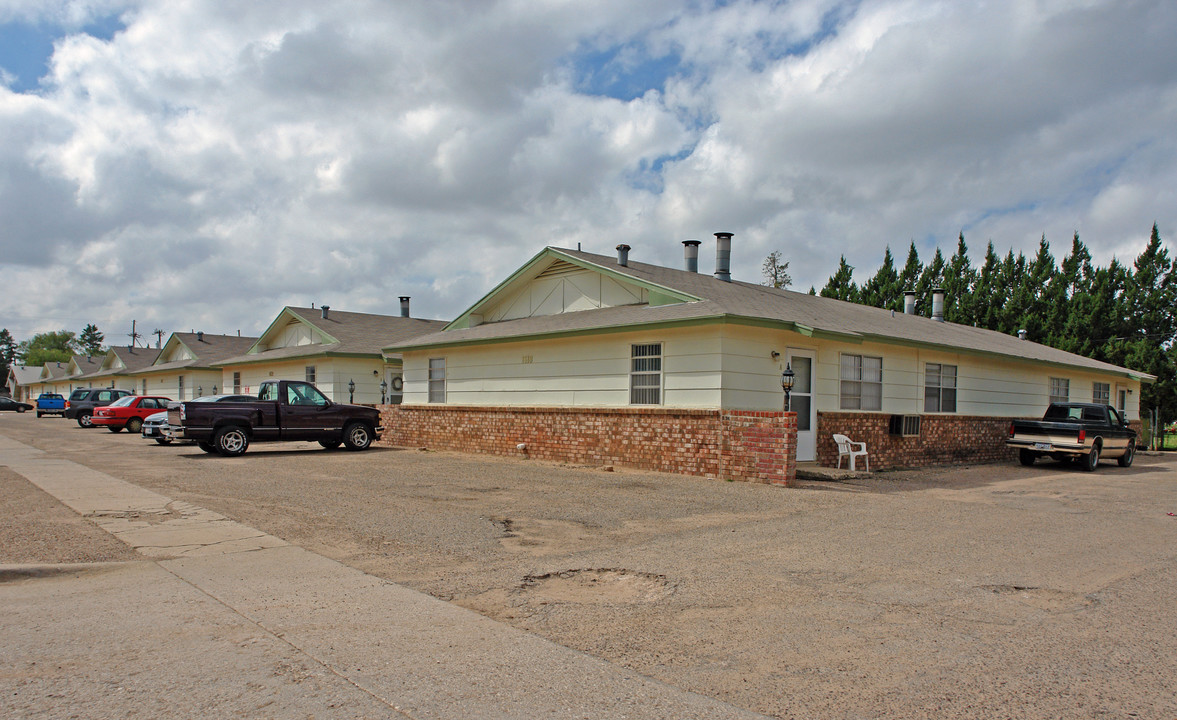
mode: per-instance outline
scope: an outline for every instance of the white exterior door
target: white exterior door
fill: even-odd
[[[802,462],[816,460],[816,428],[815,405],[813,394],[814,380],[815,352],[810,350],[788,349],[786,353],[786,361],[795,374],[794,384],[790,397],[790,410],[797,413],[797,461]]]

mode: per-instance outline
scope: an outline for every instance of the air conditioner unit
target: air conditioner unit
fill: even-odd
[[[920,422],[921,416],[917,415],[891,415],[889,425],[889,434],[907,437],[920,435]]]

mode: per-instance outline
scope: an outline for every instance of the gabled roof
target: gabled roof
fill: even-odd
[[[259,338],[230,335],[216,335],[204,333],[173,333],[160,351],[155,361],[150,365],[131,373],[136,375],[186,369],[213,369],[216,363],[241,354],[250,349]],[[164,362],[164,358],[170,357],[177,348],[184,348],[191,357],[187,359]]]
[[[105,355],[98,355],[90,356],[83,354],[78,355],[73,355],[67,366],[67,375],[71,380],[76,379],[84,379],[92,376],[101,370]]]
[[[618,265],[616,258],[568,249],[546,248],[523,268],[460,316],[443,331],[386,347],[386,352],[506,342],[574,334],[592,334],[662,326],[731,323],[791,330],[810,337],[823,337],[852,343],[881,342],[1008,358],[1123,375],[1149,382],[1156,378],[1143,372],[1123,368],[994,331],[885,310],[829,298],[738,281],[724,282],[710,275],[631,261],[625,266]],[[523,318],[476,325],[470,319],[480,308],[492,306],[515,279],[537,277],[545,267],[557,262],[565,262],[666,292],[655,305],[653,293],[651,302]],[[695,298],[674,301],[672,297]]]
[[[87,375],[87,377],[109,377],[119,375],[126,375],[150,366],[160,354],[161,349],[124,346],[116,346],[109,349],[103,360],[99,371]]]
[[[40,376],[42,380],[55,380],[65,378],[69,371],[69,366],[68,362],[54,362],[45,362]]]
[[[446,325],[445,321],[329,310],[325,319],[322,309],[289,307],[284,308],[266,330],[245,352],[217,362],[216,366],[256,363],[288,359],[332,356],[381,358],[383,346],[441,330]],[[311,344],[272,348],[268,346],[292,323],[306,326],[317,341]]]
[[[25,386],[37,383],[40,381],[42,366],[10,365],[9,377],[4,380],[14,380],[17,386]]]

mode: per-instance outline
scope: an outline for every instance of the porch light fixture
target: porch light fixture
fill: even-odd
[[[197,397],[203,397],[203,391],[202,386],[198,386],[197,393]]]
[[[787,363],[785,371],[781,374],[781,385],[784,392],[784,411],[788,412],[790,394],[795,382],[795,373],[791,368],[791,364]]]
[[[349,403],[354,403],[354,394],[355,386],[354,379],[350,379],[348,384],[349,392]]]
[[[387,389],[388,385],[386,380],[382,380],[380,384],[382,395],[381,404],[386,404],[386,397]]]

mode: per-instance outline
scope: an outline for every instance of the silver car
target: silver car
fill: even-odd
[[[174,440],[163,432],[168,427],[167,410],[150,415],[144,419],[141,431],[142,438],[153,440],[161,445],[169,445]],[[194,402],[252,402],[257,398],[247,395],[223,394],[197,398]]]

